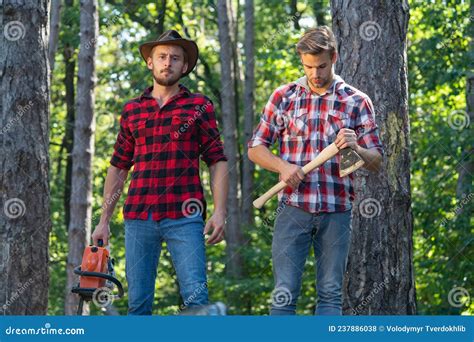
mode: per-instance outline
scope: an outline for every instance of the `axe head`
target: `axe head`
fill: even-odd
[[[355,171],[364,165],[365,163],[361,157],[353,150],[348,147],[340,150],[341,160],[339,167],[339,176],[344,177]]]

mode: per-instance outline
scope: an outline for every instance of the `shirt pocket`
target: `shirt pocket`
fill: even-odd
[[[175,141],[190,141],[195,131],[195,121],[192,116],[184,115],[179,115],[174,117],[173,115],[170,128],[170,140]]]
[[[332,142],[336,139],[337,134],[341,128],[349,128],[350,122],[350,117],[348,113],[332,110],[327,115],[324,125],[324,134],[329,141]]]
[[[290,116],[288,120],[287,132],[287,136],[289,140],[295,140],[308,139],[310,131],[309,127],[308,110],[305,108],[301,108],[290,112]]]
[[[132,124],[132,134],[134,138],[135,142],[134,151],[134,161],[136,162],[140,161],[142,157],[146,154],[147,150],[146,140],[147,136],[146,120],[140,120]]]

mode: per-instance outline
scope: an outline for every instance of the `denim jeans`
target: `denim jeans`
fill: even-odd
[[[320,315],[342,315],[342,284],[346,266],[351,234],[351,211],[331,213],[312,214],[296,207],[286,206],[277,217],[275,223],[272,247],[272,253],[275,288],[272,294],[272,300],[271,315],[295,315],[296,305],[300,292],[303,270],[311,246],[313,246],[316,260],[316,284],[318,299],[315,314]]]
[[[150,216],[148,220],[125,220],[126,275],[128,284],[129,315],[151,315],[154,298],[155,284],[162,243],[166,242],[178,280],[181,296],[185,305],[189,307],[208,304],[204,234],[204,223],[202,217],[173,219],[164,219],[157,222],[152,220]]]

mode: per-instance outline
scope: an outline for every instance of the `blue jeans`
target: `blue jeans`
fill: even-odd
[[[277,217],[275,223],[272,247],[272,253],[275,288],[272,294],[272,300],[271,315],[295,315],[296,305],[300,292],[302,276],[306,260],[312,244],[317,263],[316,280],[318,299],[315,314],[320,315],[342,315],[342,288],[343,276],[345,272],[351,235],[351,211],[331,213],[312,214],[296,207],[286,206]]]
[[[155,222],[149,215],[149,220],[125,220],[126,275],[128,284],[129,315],[151,315],[154,298],[155,284],[162,243],[166,242],[176,272],[182,298],[185,306],[190,307],[208,304],[204,234],[204,223],[202,217],[173,219],[165,219]]]

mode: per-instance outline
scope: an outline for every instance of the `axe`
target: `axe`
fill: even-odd
[[[339,167],[339,176],[343,177],[355,171],[365,164],[362,159],[355,151],[350,148],[345,148],[341,150],[337,147],[335,143],[333,143],[321,151],[315,159],[302,167],[302,170],[305,175],[326,162],[328,160],[332,158],[340,151],[341,157],[341,161]],[[259,209],[271,198],[286,187],[288,185],[283,181],[281,181],[275,185],[253,202],[254,207]]]

